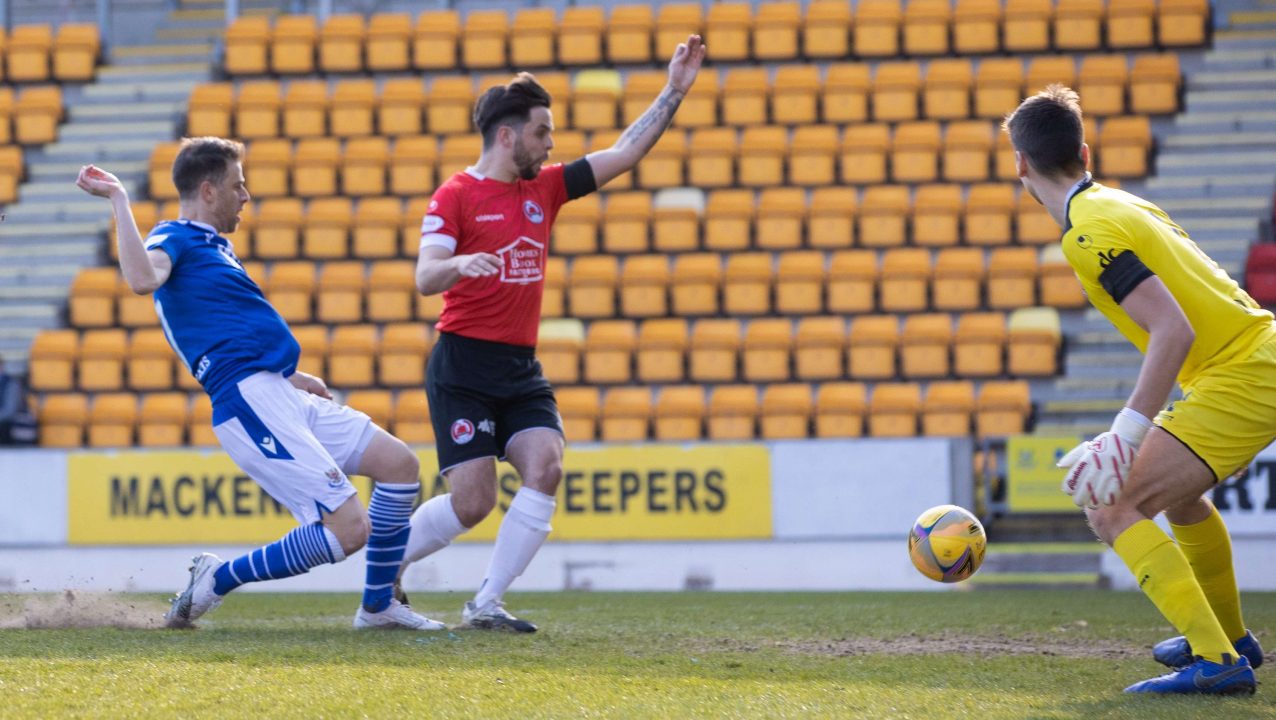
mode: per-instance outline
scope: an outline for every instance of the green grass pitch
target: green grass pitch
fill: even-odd
[[[516,593],[509,597],[509,609],[541,624],[542,632],[529,636],[462,630],[435,633],[355,632],[350,627],[357,594],[234,594],[195,631],[171,631],[150,627],[166,605],[159,597],[138,595],[0,596],[0,718],[125,717],[201,717],[242,720],[264,717],[475,718],[1008,718],[1229,718],[1276,718],[1276,683],[1265,682],[1276,664],[1259,669],[1260,689],[1254,698],[1125,697],[1122,687],[1162,671],[1150,658],[1150,646],[1171,631],[1149,602],[1136,592],[980,590],[946,593]],[[1276,594],[1246,594],[1247,622],[1269,649],[1276,647]],[[458,623],[463,594],[413,594],[414,607],[446,622]]]

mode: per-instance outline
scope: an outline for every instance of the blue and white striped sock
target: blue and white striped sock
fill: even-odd
[[[366,547],[367,566],[363,605],[368,612],[382,612],[391,604],[393,586],[401,565],[411,528],[410,521],[414,504],[420,490],[420,483],[402,484],[378,484],[374,488],[368,509],[371,526],[371,532]]]
[[[314,523],[296,528],[277,541],[221,565],[214,573],[215,582],[214,591],[219,595],[224,595],[245,583],[284,578],[306,573],[311,568],[320,565],[340,562],[345,556],[339,541],[334,534],[320,523]]]

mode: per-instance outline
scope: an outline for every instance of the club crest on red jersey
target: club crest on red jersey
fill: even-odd
[[[541,207],[533,200],[529,200],[524,201],[523,208],[525,215],[531,222],[539,224],[544,220],[544,213]]]

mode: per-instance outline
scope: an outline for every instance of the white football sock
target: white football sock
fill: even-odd
[[[501,599],[513,580],[522,574],[544,542],[551,530],[550,522],[556,506],[555,498],[527,487],[522,487],[516,494],[499,529],[492,558],[483,583],[474,600],[475,608],[482,608]]]
[[[413,513],[410,523],[411,529],[404,554],[403,567],[428,556],[449,545],[453,539],[467,531],[466,527],[460,521],[452,505],[450,494],[443,494],[432,498],[423,504]]]

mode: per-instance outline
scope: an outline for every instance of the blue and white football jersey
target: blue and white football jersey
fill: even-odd
[[[281,372],[285,377],[294,373],[301,349],[286,322],[270,304],[235,256],[231,243],[206,224],[185,220],[160,222],[145,240],[146,249],[162,249],[172,260],[172,271],[165,283],[154,293],[155,308],[167,339],[189,371],[199,381],[216,404],[223,392],[233,391],[238,381],[258,371]]]

